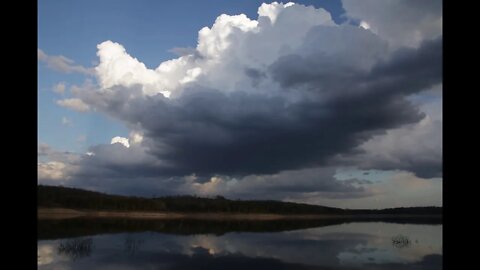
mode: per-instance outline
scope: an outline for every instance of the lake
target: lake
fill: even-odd
[[[251,270],[262,269],[442,269],[442,224],[437,222],[422,224],[380,222],[322,221],[235,222],[216,221],[161,220],[66,219],[68,220],[39,220],[38,229],[38,269],[247,269]]]

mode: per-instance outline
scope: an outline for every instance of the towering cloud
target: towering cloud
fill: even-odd
[[[291,171],[314,178],[311,170],[324,170],[328,173],[318,173],[317,181],[307,181],[312,189],[360,195],[362,191],[354,182],[337,183],[333,178],[335,166],[355,166],[370,168],[408,170],[423,176],[440,176],[441,172],[439,152],[422,152],[424,161],[412,166],[411,160],[401,158],[387,164],[383,158],[371,158],[368,165],[357,158],[363,153],[381,153],[386,143],[379,138],[388,134],[404,138],[400,146],[410,144],[402,132],[392,131],[409,125],[428,125],[437,132],[442,122],[433,122],[410,97],[441,83],[442,79],[442,37],[435,27],[440,14],[429,5],[417,6],[430,11],[417,18],[420,34],[402,33],[409,41],[400,42],[391,35],[401,13],[390,11],[391,4],[380,4],[395,26],[381,24],[383,18],[377,18],[349,1],[343,1],[348,16],[362,21],[361,27],[348,24],[336,25],[327,11],[290,3],[261,4],[256,21],[242,15],[220,15],[212,26],[202,28],[198,34],[198,43],[195,49],[184,50],[180,57],[162,63],[155,69],[150,69],[129,54],[121,44],[108,40],[98,45],[99,64],[95,69],[98,84],[89,84],[72,89],[74,99],[59,101],[62,106],[93,109],[123,121],[136,135],[129,140],[119,137],[112,139],[112,144],[94,146],[89,150],[95,154],[82,156],[77,177],[95,179],[102,175],[119,179],[124,175],[136,176],[147,182],[152,179],[163,179],[165,185],[178,188],[194,178],[194,183],[216,185],[232,179],[255,183],[253,175],[261,175],[275,183],[275,174],[288,175],[289,181],[297,181]],[[409,8],[396,3],[393,10]],[[398,153],[397,149],[390,145],[388,151]]]

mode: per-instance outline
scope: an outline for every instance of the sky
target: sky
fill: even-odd
[[[43,0],[38,2],[38,183],[76,187],[116,194],[151,196],[190,194],[201,196],[223,196],[234,199],[270,199],[318,204],[346,208],[377,208],[442,205],[442,2],[437,0],[413,1],[345,0],[278,2],[216,0],[202,1],[75,1]]]

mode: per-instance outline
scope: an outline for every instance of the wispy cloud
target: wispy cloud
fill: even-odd
[[[55,84],[52,89],[55,93],[62,95],[66,94],[65,93],[66,88],[66,84],[65,82],[62,82]]]
[[[73,124],[71,120],[64,116],[61,121],[63,125],[72,126],[72,124]]]
[[[64,73],[79,73],[87,75],[93,75],[94,73],[93,69],[89,68],[79,65],[75,65],[74,61],[62,55],[54,56],[49,55],[40,49],[38,49],[38,60],[46,63],[47,67],[53,70]]]
[[[58,100],[56,103],[61,106],[64,107],[77,111],[81,112],[85,112],[90,110],[90,106],[85,103],[80,99],[76,98],[70,98],[68,99]]]

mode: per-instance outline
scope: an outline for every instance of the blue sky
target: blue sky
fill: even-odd
[[[201,195],[222,194],[228,197],[249,198],[264,197],[348,207],[377,207],[376,203],[387,206],[402,205],[441,204],[442,106],[441,56],[433,59],[429,55],[441,52],[442,30],[442,8],[440,0],[426,0],[422,2],[354,0],[295,1],[295,5],[266,2],[260,16],[257,12],[264,1],[229,0],[135,1],[120,0],[79,1],[43,0],[38,2],[38,107],[39,183],[69,185],[112,193],[159,194],[197,193]],[[188,48],[189,54],[177,55],[174,48]],[[205,27],[210,29],[199,36],[199,30]],[[277,140],[270,148],[266,147],[271,140]],[[188,93],[200,97],[192,101]],[[164,68],[155,70],[162,62]],[[248,18],[232,15],[245,14]]]

